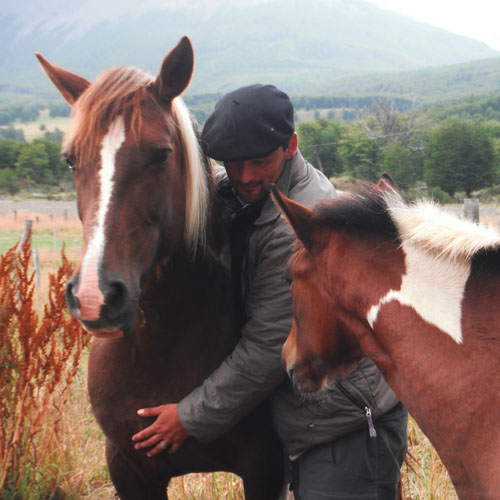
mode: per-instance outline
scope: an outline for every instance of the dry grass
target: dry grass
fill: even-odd
[[[45,443],[44,454],[51,459],[44,476],[57,481],[56,495],[53,499],[114,500],[114,490],[107,472],[104,456],[104,438],[92,415],[86,387],[86,352],[67,395],[65,410],[59,420],[57,430],[48,446],[44,432],[40,432],[40,441]],[[16,220],[11,213],[0,217],[0,244],[12,246],[22,235],[25,217],[33,219],[33,246],[38,248],[41,273],[38,297],[40,304],[46,301],[49,272],[54,272],[60,265],[60,248],[65,241],[68,258],[75,263],[79,259],[81,231],[79,219],[32,212],[18,212]],[[446,471],[435,451],[414,422],[410,418],[409,431],[409,451],[402,475],[405,500],[457,500]],[[174,500],[204,499],[208,500],[223,499],[239,500],[244,498],[241,480],[232,474],[224,473],[209,474],[192,474],[172,480],[168,490],[170,498]],[[54,248],[54,228],[57,236],[56,248]],[[39,500],[35,497],[21,497],[25,500]],[[46,432],[52,431],[48,425]]]
[[[449,478],[448,474],[435,450],[411,417],[408,428],[408,451],[406,459],[402,469],[402,480],[404,496],[404,500],[459,500]]]
[[[48,109],[40,111],[40,113],[36,120],[23,123],[17,122],[14,124],[15,128],[22,129],[25,137],[28,142],[44,135],[46,131],[54,132],[57,129],[66,132],[71,124],[71,117],[50,117]],[[46,128],[42,129],[39,128],[42,124]]]
[[[5,499],[53,497],[59,489],[60,477],[64,477],[64,470],[54,463],[53,457],[60,453],[59,440],[60,424],[71,387],[78,370],[81,355],[89,341],[78,322],[70,316],[65,307],[65,284],[74,269],[64,257],[56,272],[50,278],[47,289],[47,300],[42,309],[38,312],[34,300],[35,291],[34,274],[30,266],[31,250],[28,237],[18,248],[14,247],[0,257],[0,413],[2,417],[0,431],[0,491]]]

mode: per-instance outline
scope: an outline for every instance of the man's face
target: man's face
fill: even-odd
[[[234,162],[224,162],[225,169],[234,188],[242,200],[248,203],[254,203],[266,195],[269,190],[271,185],[277,181],[284,167],[286,161],[294,155],[297,149],[296,137],[295,133],[287,149],[280,147],[266,157]]]

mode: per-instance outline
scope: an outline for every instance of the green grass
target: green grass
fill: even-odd
[[[56,232],[55,237],[53,232],[46,231],[38,232],[35,229],[32,236],[32,248],[55,250],[58,255],[63,245],[67,250],[75,247],[80,247],[81,243],[81,233],[77,232]],[[0,229],[0,253],[4,253],[18,242],[22,236],[22,232],[10,230],[6,231]]]

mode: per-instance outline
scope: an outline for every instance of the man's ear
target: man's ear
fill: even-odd
[[[294,133],[288,144],[287,148],[285,152],[285,156],[287,160],[291,159],[296,153],[298,148],[298,137],[296,132],[294,132]]]

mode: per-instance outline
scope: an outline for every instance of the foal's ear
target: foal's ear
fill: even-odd
[[[83,92],[87,89],[91,82],[80,76],[56,66],[52,64],[39,53],[37,52],[35,55],[44,71],[60,92],[67,102],[72,106],[78,99]]]
[[[273,184],[271,188],[273,199],[280,209],[283,215],[296,234],[297,238],[304,246],[308,250],[319,250],[318,246],[321,240],[317,231],[318,222],[314,218],[314,213],[306,207],[286,197],[279,191],[277,187]]]
[[[170,101],[179,95],[187,88],[192,76],[194,64],[194,54],[192,45],[190,39],[185,35],[179,42],[167,55],[163,61],[160,72],[154,83],[154,86],[159,97],[162,101],[166,102]]]
[[[374,187],[375,190],[380,192],[393,191],[399,192],[399,189],[397,185],[390,175],[384,172],[381,177],[377,184]]]

